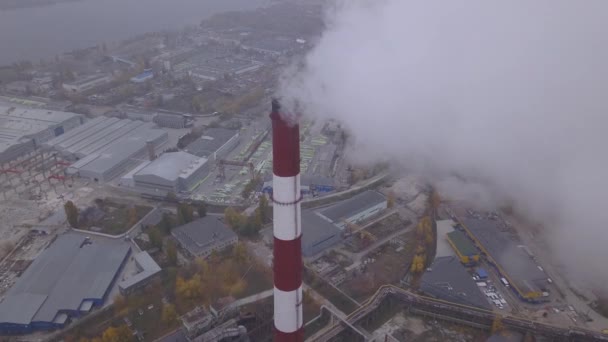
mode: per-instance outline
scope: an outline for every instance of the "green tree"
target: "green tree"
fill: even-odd
[[[175,324],[177,321],[177,315],[174,304],[164,304],[163,306],[161,319],[163,323],[167,326],[171,326]]]
[[[189,205],[184,203],[182,203],[178,205],[177,210],[178,224],[181,225],[188,223],[193,221],[194,215],[192,206]]]
[[[174,266],[178,265],[177,264],[177,248],[174,241],[170,240],[169,240],[167,244],[166,252],[168,263]]]
[[[170,192],[167,193],[166,198],[167,201],[170,202],[174,203],[177,202],[177,197],[175,193],[170,191]]]
[[[171,219],[168,214],[164,213],[161,219],[161,220],[157,226],[163,234],[164,235],[168,235],[171,230],[173,227],[173,223]]]
[[[163,240],[162,234],[159,228],[155,227],[148,229],[148,235],[150,242],[153,246],[162,250]]]
[[[245,220],[244,216],[237,212],[234,208],[230,207],[225,210],[224,216],[225,220],[225,221],[230,227],[236,231],[239,231],[244,224],[246,223]]]
[[[67,201],[64,205],[64,209],[66,216],[67,220],[71,227],[76,228],[78,227],[78,215],[79,217],[78,209],[74,204],[72,201]]]
[[[197,207],[197,211],[199,218],[202,218],[206,216],[207,212],[207,207],[206,203],[202,203]]]
[[[270,222],[270,208],[267,197],[263,195],[259,197],[259,202],[257,210],[258,210],[262,223],[266,223]]]

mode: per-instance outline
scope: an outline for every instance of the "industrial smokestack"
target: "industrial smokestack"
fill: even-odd
[[[304,340],[302,308],[302,273],[301,232],[300,151],[300,145],[299,126],[297,122],[293,123],[288,122],[282,114],[279,102],[275,98],[272,102],[272,111],[270,115],[272,122],[273,152],[273,215],[274,225],[273,229],[274,241],[274,337],[275,342],[299,342]]]

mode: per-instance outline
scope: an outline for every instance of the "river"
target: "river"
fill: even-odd
[[[0,10],[0,66],[24,59],[36,62],[42,58],[48,59],[67,51],[96,45],[101,42],[119,41],[143,33],[168,29],[176,29],[189,25],[198,24],[202,20],[220,12],[253,9],[269,2],[267,0],[84,0],[76,2],[67,2],[47,6],[6,10]]]

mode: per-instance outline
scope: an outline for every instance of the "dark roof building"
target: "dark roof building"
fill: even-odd
[[[341,231],[334,225],[310,210],[302,210],[302,253],[304,257],[311,257],[320,253],[341,241]]]
[[[183,248],[189,253],[191,257],[207,257],[214,251],[219,251],[238,242],[238,236],[234,232],[215,216],[207,216],[176,228],[172,230],[171,234],[175,237]]]
[[[239,140],[239,132],[234,130],[219,128],[211,128],[206,130],[202,136],[187,146],[184,150],[185,151],[191,154],[213,160],[221,159],[237,145]]]
[[[0,305],[0,331],[7,333],[26,333],[36,330],[45,330],[63,327],[72,316],[79,316],[90,311],[92,307],[102,305],[119,271],[128,258],[130,251],[130,244],[120,241],[102,241],[92,240],[76,233],[70,233],[60,236],[44,251],[36,259],[8,292]]]
[[[501,228],[499,221],[486,219],[462,219],[460,222],[467,233],[476,243],[480,247],[483,252],[489,256],[489,260],[508,281],[517,294],[524,300],[533,301],[542,301],[544,297],[542,294],[547,292],[548,282],[548,276],[544,271],[531,257],[519,242],[516,237]]]
[[[436,258],[432,264],[422,276],[421,281],[420,290],[430,296],[448,301],[465,305],[491,310],[489,303],[465,268],[456,257],[449,256]]]
[[[324,217],[332,222],[341,229],[344,228],[346,222],[351,223],[356,223],[362,221],[379,213],[383,210],[387,208],[387,200],[384,195],[376,191],[368,190],[320,211],[320,215]]]
[[[480,255],[479,251],[472,242],[465,234],[460,231],[453,231],[447,234],[448,241],[456,253],[462,263],[466,265],[470,265],[478,262]]]

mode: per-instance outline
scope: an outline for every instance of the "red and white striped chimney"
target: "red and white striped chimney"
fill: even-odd
[[[302,306],[302,276],[301,231],[300,152],[300,145],[299,126],[297,122],[289,122],[282,114],[278,100],[273,100],[271,113],[273,145],[273,199],[274,271],[274,325],[275,329],[274,342],[299,342],[304,340]]]

